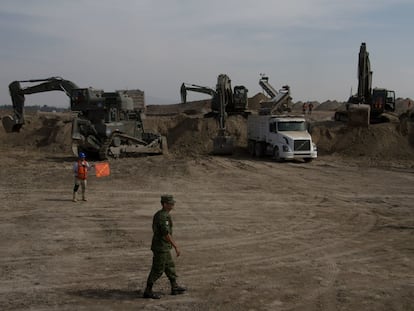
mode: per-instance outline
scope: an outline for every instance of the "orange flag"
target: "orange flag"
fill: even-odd
[[[97,178],[102,177],[109,176],[110,174],[110,169],[109,162],[101,162],[95,164],[95,174]]]

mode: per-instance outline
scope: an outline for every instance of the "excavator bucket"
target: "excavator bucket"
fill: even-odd
[[[368,127],[370,123],[370,107],[369,105],[361,104],[359,105],[355,104],[355,105],[351,104],[348,109],[347,114],[348,112],[348,119],[347,121],[349,126],[356,127]]]
[[[15,132],[19,132],[23,124],[22,123],[18,123],[12,116],[8,115],[6,117],[5,115],[2,119],[3,126],[6,132],[9,133]]]
[[[213,154],[218,155],[229,155],[233,154],[234,148],[234,140],[232,136],[226,135],[226,133],[220,130],[217,136],[214,138],[213,143]]]

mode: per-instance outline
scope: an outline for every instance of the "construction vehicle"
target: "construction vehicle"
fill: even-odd
[[[228,115],[237,114],[246,114],[246,111],[248,103],[247,89],[243,86],[235,86],[233,90],[232,90],[230,78],[224,74],[220,74],[217,79],[216,89],[192,84],[183,83],[180,90],[182,102],[186,104],[187,91],[192,91],[212,95],[211,106],[211,112],[205,115],[207,117],[212,115],[218,118],[219,127],[217,136],[213,139],[213,153],[222,155],[227,154],[232,154],[234,150],[234,139],[229,134],[226,128],[226,122]]]
[[[196,85],[194,84],[182,83],[180,90],[181,98],[182,103],[186,103],[187,91],[191,91],[196,92],[207,94],[212,96],[211,103],[211,113],[219,114],[221,110],[223,102],[220,97],[223,92],[225,93],[225,111],[228,115],[237,114],[245,114],[248,107],[248,90],[246,87],[239,85],[234,87],[234,89],[232,90],[230,78],[224,74],[220,74],[217,79],[216,90],[209,87]]]
[[[291,99],[289,86],[285,85],[278,91],[269,83],[267,75],[261,74],[259,84],[268,95],[270,100],[262,102],[258,114],[252,114],[248,116],[247,123],[248,152],[253,156],[260,157],[271,154],[274,160],[279,161],[298,159],[302,159],[306,162],[310,162],[317,157],[317,147],[313,142],[311,136],[307,130],[307,125],[304,116],[290,115],[291,109]]]
[[[13,116],[6,116],[1,119],[6,132],[19,132],[24,124],[24,109],[25,95],[51,91],[64,91],[66,95],[70,97],[70,108],[74,115],[72,122],[72,151],[77,156],[79,152],[86,152],[88,156],[100,159],[115,158],[123,156],[138,154],[160,154],[167,150],[166,138],[158,134],[144,131],[140,111],[135,109],[132,98],[122,91],[108,92],[91,88],[80,88],[74,83],[59,77],[52,77],[44,79],[13,81],[9,86],[10,93],[13,105]],[[21,83],[39,83],[39,84],[21,88]]]
[[[346,121],[352,125],[367,125],[371,123],[376,123],[386,121],[385,113],[395,111],[395,93],[394,91],[381,88],[376,88],[372,89],[372,73],[370,63],[369,54],[366,48],[366,43],[362,42],[360,47],[358,63],[358,91],[348,99],[345,109],[341,109],[335,112],[334,120],[341,121]]]
[[[248,116],[247,125],[248,150],[251,156],[262,157],[266,155],[272,155],[274,160],[279,161],[298,159],[302,159],[306,162],[310,162],[317,157],[317,147],[313,142],[311,136],[307,130],[306,119],[302,116],[283,115],[259,114],[252,114]]]
[[[291,101],[292,99],[290,95],[290,87],[287,85],[282,86],[282,88],[278,91],[268,82],[269,78],[264,74],[259,75],[261,76],[259,84],[268,95],[271,99],[267,101],[261,102],[261,111],[266,110],[266,114],[271,114],[287,112],[291,112]]]

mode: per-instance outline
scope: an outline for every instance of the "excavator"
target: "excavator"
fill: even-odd
[[[290,87],[287,85],[282,86],[282,88],[278,91],[268,82],[269,78],[264,74],[259,75],[261,76],[259,84],[268,95],[270,98],[270,100],[261,103],[260,114],[278,114],[286,112],[291,112],[291,101],[292,99],[290,95]]]
[[[246,112],[248,105],[248,89],[244,86],[235,86],[233,91],[231,85],[231,79],[225,74],[220,74],[217,78],[216,90],[209,87],[192,84],[182,83],[180,90],[182,103],[186,103],[187,91],[191,91],[196,92],[207,94],[212,96],[211,105],[211,109],[212,113],[219,114],[222,109],[222,104],[224,104],[225,112],[230,115],[235,114],[243,114]],[[226,101],[224,103],[220,97],[220,94],[224,92],[225,94]]]
[[[336,111],[334,118],[337,121],[346,121],[350,124],[356,126],[365,125],[387,121],[385,113],[395,111],[395,93],[394,91],[381,88],[372,88],[372,73],[370,63],[369,54],[366,48],[366,43],[362,42],[360,48],[358,62],[358,92],[350,97],[344,109]]]
[[[13,115],[4,116],[1,121],[7,133],[19,132],[25,123],[24,114],[25,95],[43,92],[56,91],[63,91],[70,99],[70,109],[75,115],[72,121],[72,151],[76,156],[81,152],[86,152],[88,156],[100,159],[117,158],[123,156],[142,154],[161,154],[167,151],[167,143],[166,138],[158,134],[144,131],[140,111],[134,108],[133,100],[125,92],[119,91],[111,92],[90,88],[79,88],[74,82],[58,77],[49,77],[51,78],[15,81],[8,84],[13,106]],[[26,87],[22,87],[21,83],[39,83]]]
[[[212,95],[211,106],[211,112],[206,115],[206,117],[213,115],[217,117],[219,125],[218,135],[213,139],[213,154],[219,155],[232,154],[234,150],[234,139],[227,133],[226,124],[227,116],[235,114],[246,114],[248,103],[248,91],[246,87],[242,86],[235,86],[233,90],[232,90],[230,78],[225,74],[220,74],[217,79],[216,90],[208,87],[183,83],[180,89],[182,103],[186,103],[187,91],[192,91]]]

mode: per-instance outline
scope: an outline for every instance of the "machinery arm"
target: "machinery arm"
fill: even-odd
[[[271,98],[270,101],[263,102],[261,105],[263,110],[271,114],[278,113],[289,112],[291,109],[291,104],[290,87],[287,85],[282,86],[282,87],[278,92],[268,81],[268,77],[261,73],[261,77],[259,81],[259,84],[266,92]]]
[[[219,127],[217,136],[214,138],[213,143],[214,148],[213,153],[218,154],[231,154],[233,151],[233,138],[227,134],[226,128],[227,108],[232,112],[236,111],[234,101],[234,95],[232,90],[230,78],[224,74],[220,74],[217,79],[216,89],[214,89],[193,84],[187,84],[183,83],[180,90],[182,103],[186,103],[186,99],[187,91],[192,91],[212,95],[211,104],[212,115],[218,118]],[[241,104],[244,110],[247,104],[247,89],[243,86],[239,86],[235,88],[235,94],[237,90],[238,100],[239,98],[237,110],[239,107]]]
[[[361,43],[358,60],[358,89],[357,94],[351,96],[348,102],[355,104],[368,104],[371,102],[372,92],[372,73],[370,63],[369,54],[366,48],[366,43]]]
[[[183,83],[180,88],[181,98],[182,103],[186,103],[187,91],[191,91],[196,92],[207,94],[213,96],[216,94],[216,91],[208,87],[201,86],[193,84],[189,84]]]
[[[372,93],[372,73],[370,65],[369,53],[367,52],[365,43],[362,43],[360,49],[359,55],[358,74],[358,92],[357,96],[363,101],[367,102],[370,98]]]
[[[261,75],[261,79],[259,80],[259,84],[270,97],[271,98],[273,99],[274,98],[278,95],[278,93],[268,81],[269,78],[263,74]]]
[[[24,123],[24,109],[25,95],[30,94],[52,91],[56,90],[65,92],[69,97],[73,89],[78,88],[76,84],[70,81],[63,79],[59,77],[50,77],[52,78],[29,80],[14,81],[9,84],[9,89],[13,107],[13,116],[7,116],[3,118],[3,126],[7,132],[18,132]],[[21,87],[21,83],[36,83],[38,82],[42,82],[36,85],[23,88]]]

